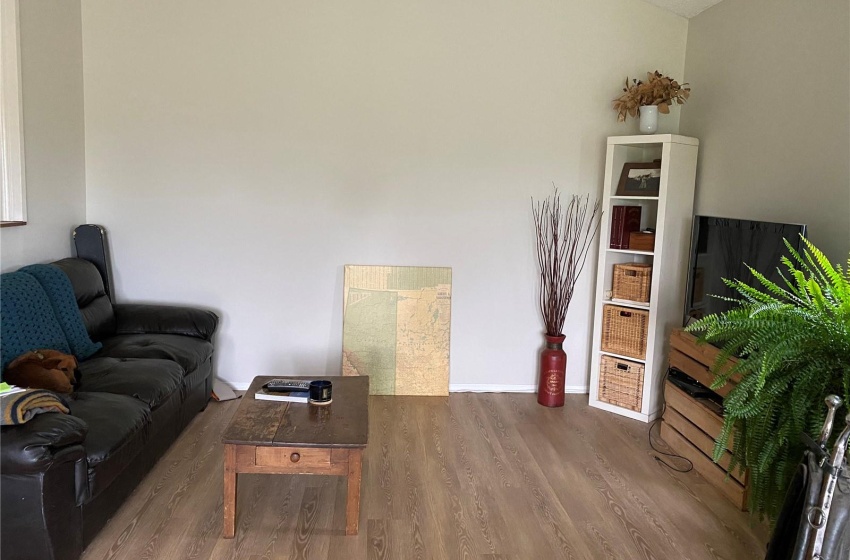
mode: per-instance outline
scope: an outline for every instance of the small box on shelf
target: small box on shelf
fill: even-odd
[[[646,251],[650,252],[654,251],[655,236],[655,232],[641,231],[642,232],[634,231],[629,234],[629,239],[628,248],[632,250],[641,251]]]

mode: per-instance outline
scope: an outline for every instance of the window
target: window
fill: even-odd
[[[2,183],[0,194],[0,221],[5,225],[26,222],[26,209],[21,88],[18,0],[0,0],[0,179]]]

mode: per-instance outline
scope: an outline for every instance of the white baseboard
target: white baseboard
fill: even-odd
[[[538,390],[536,385],[491,384],[450,384],[449,392],[469,392],[516,393],[534,393]],[[569,394],[585,394],[589,392],[588,386],[565,386],[565,392]]]
[[[450,392],[472,392],[481,393],[485,392],[500,393],[505,393],[509,392],[518,393],[534,393],[537,389],[537,385],[502,384],[450,384],[449,389]]]
[[[482,393],[486,392],[497,393],[535,393],[537,389],[537,385],[501,384],[450,384],[449,391],[453,393],[456,392],[471,392]],[[564,391],[568,394],[586,394],[590,391],[588,386],[566,386]],[[251,382],[237,382],[223,381],[235,390],[246,391],[249,387]]]
[[[230,386],[233,390],[246,391],[250,386],[251,382],[234,382],[223,380],[219,380]]]

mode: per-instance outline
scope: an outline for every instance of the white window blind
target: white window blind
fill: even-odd
[[[4,222],[26,222],[26,209],[21,88],[19,25],[18,11],[19,7],[18,0],[0,0],[0,177],[2,184],[0,195],[0,219]]]

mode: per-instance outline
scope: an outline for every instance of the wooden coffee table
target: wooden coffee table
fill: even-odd
[[[263,384],[277,376],[255,377],[222,437],[224,445],[224,517],[223,537],[232,539],[235,534],[237,475],[241,473],[268,474],[310,474],[348,476],[346,516],[346,535],[358,534],[362,456],[368,440],[368,403],[369,381],[368,376],[322,377],[333,382],[332,404],[324,406],[273,401],[256,400],[253,395]],[[310,379],[303,377],[293,377],[293,379]]]

